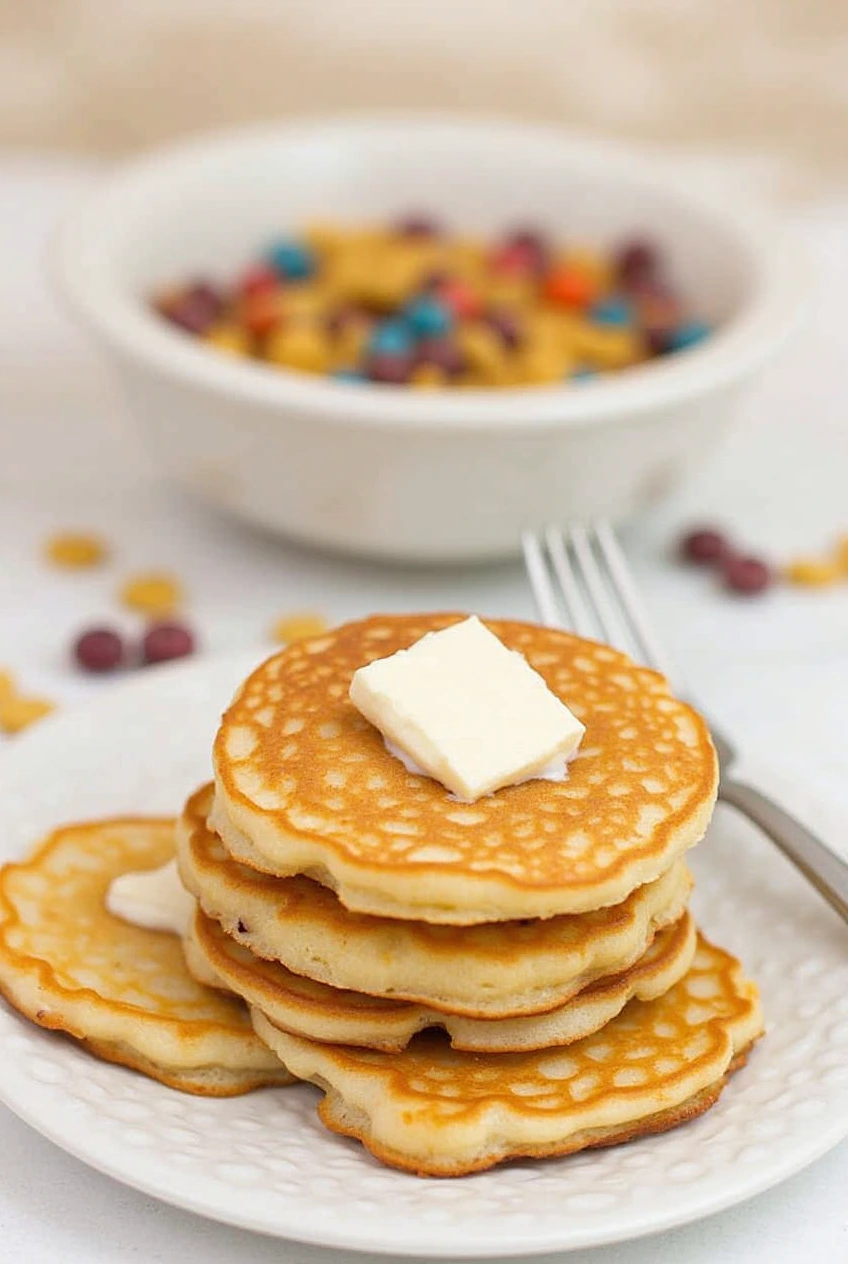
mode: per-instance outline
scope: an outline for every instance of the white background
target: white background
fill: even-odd
[[[124,574],[145,567],[171,567],[184,579],[205,652],[268,646],[267,627],[281,613],[310,608],[335,620],[379,609],[460,608],[521,617],[533,614],[522,572],[515,564],[472,571],[401,570],[347,563],[291,547],[220,519],[155,479],[96,356],[56,310],[42,278],[45,233],[66,199],[89,181],[89,172],[71,164],[10,160],[0,165],[0,664],[14,670],[23,687],[44,692],[66,706],[109,684],[82,679],[68,666],[67,647],[74,632],[94,621],[118,619],[131,632],[135,623],[117,612],[113,593]],[[726,598],[704,575],[683,570],[668,559],[675,531],[693,519],[719,518],[752,547],[779,559],[816,550],[848,527],[848,418],[848,206],[832,205],[804,212],[797,220],[815,281],[814,315],[809,327],[752,396],[729,443],[684,491],[628,534],[627,545],[650,606],[692,689],[758,766],[769,768],[779,789],[781,765],[805,785],[805,802],[820,800],[823,819],[848,818],[848,584],[830,592],[778,589],[761,601]],[[295,1261],[328,1264],[337,1254],[272,1241],[198,1220],[117,1185],[66,1156],[0,1108],[0,1260],[84,1264],[201,1259],[207,1264]],[[848,1260],[848,1147],[843,1145],[794,1179],[740,1208],[657,1239],[570,1255],[575,1264],[696,1264]],[[115,561],[105,570],[74,575],[45,568],[38,551],[48,531],[73,526],[100,529],[114,545]]]

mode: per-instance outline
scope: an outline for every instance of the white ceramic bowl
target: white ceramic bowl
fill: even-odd
[[[740,394],[792,327],[800,299],[800,267],[780,235],[764,219],[701,200],[647,159],[545,128],[424,117],[356,118],[297,125],[264,125],[168,147],[117,169],[71,216],[59,234],[57,272],[66,301],[109,350],[137,419],[165,471],[222,508],[265,527],[334,549],[403,559],[464,561],[516,553],[520,529],[556,520],[629,515],[699,463],[724,429]],[[170,327],[148,309],[147,298],[158,285],[199,272],[225,278],[273,237],[310,219],[380,220],[413,208],[430,208],[450,225],[489,233],[528,220],[556,235],[604,244],[641,231],[659,240],[680,286],[719,331],[698,347],[638,368],[573,385],[489,391],[415,391],[396,387],[342,384],[219,355]]]

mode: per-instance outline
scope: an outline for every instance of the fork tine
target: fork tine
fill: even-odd
[[[524,530],[521,535],[521,543],[527,572],[535,605],[541,622],[547,627],[562,627],[562,622],[559,612],[553,587],[545,560],[542,544],[536,533],[530,530]]]
[[[595,636],[595,630],[590,612],[580,592],[562,529],[552,524],[545,529],[544,537],[554,574],[559,585],[561,597],[565,608],[569,626],[580,635],[591,637]]]
[[[601,520],[595,524],[595,535],[600,552],[605,562],[612,589],[618,599],[621,611],[641,658],[647,665],[660,672],[670,679],[679,679],[679,675],[673,667],[655,634],[651,622],[632,577],[626,559],[609,520]]]
[[[614,605],[611,601],[605,584],[603,575],[592,549],[592,536],[589,529],[582,525],[573,525],[569,531],[570,542],[579,567],[583,583],[590,599],[595,617],[602,631],[604,640],[611,645],[621,645],[621,630],[616,621]]]

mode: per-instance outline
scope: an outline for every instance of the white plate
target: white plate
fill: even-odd
[[[499,1256],[561,1250],[631,1238],[696,1219],[741,1201],[796,1172],[848,1134],[848,956],[843,925],[746,824],[723,811],[695,858],[698,915],[706,932],[739,954],[762,988],[769,1032],[714,1109],[699,1120],[666,1135],[563,1160],[517,1163],[463,1180],[426,1181],[382,1168],[356,1144],[327,1134],[314,1116],[318,1092],[307,1085],[218,1102],[184,1096],[123,1069],[100,1062],[62,1037],[40,1030],[4,1008],[0,1012],[0,1094],[12,1110],[67,1151],[129,1185],[206,1216],[268,1233],[326,1246],[424,1256]],[[208,775],[210,742],[218,714],[251,662],[242,658],[157,670],[109,693],[92,706],[56,717],[17,741],[0,762],[0,850],[5,858],[19,855],[45,830],[64,821],[119,812],[175,812],[188,791]]]

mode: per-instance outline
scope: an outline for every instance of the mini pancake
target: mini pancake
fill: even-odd
[[[207,1096],[231,1096],[268,1084],[291,1083],[292,1077],[254,1034],[244,1005],[196,982],[186,968],[179,936],[130,926],[107,911],[104,900],[111,880],[123,872],[158,868],[174,855],[174,821],[155,819],[120,818],[67,826],[51,834],[28,860],[0,868],[0,991],[11,1005],[39,1025],[71,1035],[101,1058],[134,1068],[174,1088]]]
[[[756,987],[742,977],[740,965],[732,956],[701,938],[690,971],[661,998],[632,1002],[600,1031],[564,1049],[488,1056],[456,1051],[440,1033],[422,1033],[402,1052],[390,1053],[316,1042],[278,1030],[258,1009],[251,1010],[256,1031],[298,1076],[316,1083],[326,1094],[319,1107],[320,1118],[332,1130],[358,1139],[384,1163],[425,1176],[458,1176],[487,1168],[510,1158],[562,1155],[590,1147],[608,1145],[671,1128],[703,1112],[717,1100],[729,1075],[744,1063],[748,1051],[763,1029]]]
[[[391,1051],[405,1048],[416,1034],[431,1027],[443,1027],[454,1048],[479,1052],[512,1052],[566,1045],[590,1035],[618,1014],[630,999],[650,1000],[663,994],[685,974],[692,962],[696,946],[695,924],[688,912],[675,924],[661,931],[641,959],[630,969],[592,984],[563,1006],[542,1015],[511,1019],[471,1019],[442,1013],[422,1006],[335,989],[294,974],[276,962],[262,961],[228,936],[218,924],[198,909],[183,946],[189,969],[200,982],[230,990],[261,1011],[277,1028],[318,1041],[355,1045]]]
[[[205,821],[212,790],[205,786],[190,799],[177,828],[177,855],[182,880],[208,915],[218,921],[230,936],[260,957],[280,962],[294,973],[337,988],[395,1000],[409,1000],[440,1011],[475,1018],[510,1018],[557,1009],[595,980],[626,970],[643,955],[658,930],[681,918],[690,895],[691,878],[682,860],[653,882],[633,892],[622,905],[577,915],[470,926],[431,925],[351,913],[328,888],[302,876],[282,880],[236,863]]]
[[[376,616],[286,648],[252,673],[225,714],[214,745],[215,801],[211,822],[236,860],[283,877],[304,873],[333,888],[346,908],[374,915],[459,925],[583,912],[623,902],[632,890],[657,878],[704,835],[717,791],[717,760],[704,720],[672,694],[665,679],[614,650],[558,630],[513,622],[485,621],[508,647],[521,653],[586,726],[585,737],[564,783],[536,780],[504,788],[471,804],[458,803],[438,781],[411,773],[387,751],[381,735],[347,699],[351,677],[360,666],[404,648],[463,615]]]

